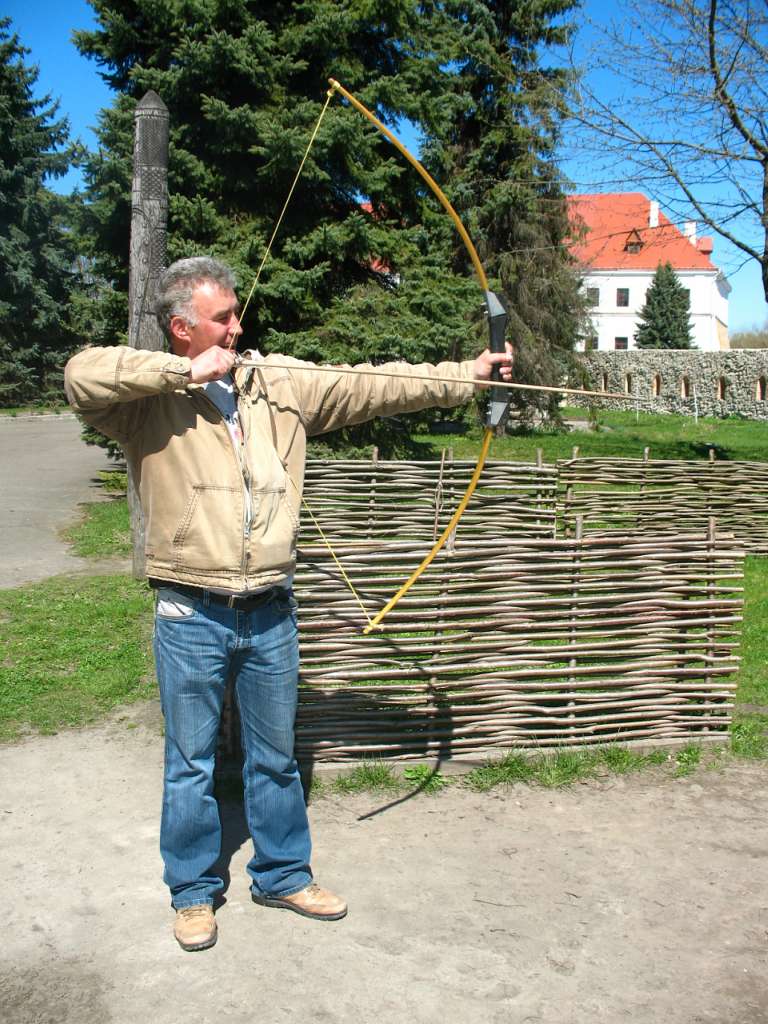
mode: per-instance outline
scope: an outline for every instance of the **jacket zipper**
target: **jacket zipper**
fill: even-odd
[[[240,393],[233,372],[232,377],[235,390],[235,395],[241,439],[238,456],[244,486],[243,527],[243,537],[241,567],[241,571],[245,588],[247,588],[247,560],[248,546],[253,520],[253,503],[250,471],[247,464],[246,445],[245,417],[241,409],[241,396],[245,404],[245,396]]]
[[[219,409],[202,388],[194,390],[196,394],[200,394],[209,405],[215,410],[226,433],[229,441],[229,447],[235,459],[238,471],[243,484],[243,510],[241,564],[241,573],[245,589],[247,585],[247,545],[252,526],[252,499],[250,487],[250,474],[245,461],[245,434],[243,418],[240,413],[240,394],[235,383],[236,404],[242,439],[239,448],[236,444]]]

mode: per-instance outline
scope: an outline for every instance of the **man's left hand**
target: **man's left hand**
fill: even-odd
[[[474,379],[489,380],[494,366],[499,366],[501,380],[505,382],[512,382],[513,350],[511,344],[506,342],[506,353],[493,353],[487,349],[478,356],[474,364]]]

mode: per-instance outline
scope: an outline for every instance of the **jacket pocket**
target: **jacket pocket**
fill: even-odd
[[[156,595],[156,617],[163,619],[177,621],[183,621],[193,618],[196,613],[197,605],[196,600],[171,588],[160,588]]]
[[[237,570],[241,562],[243,546],[243,497],[241,488],[218,486],[194,485],[172,541],[173,559],[175,567],[204,571]]]
[[[295,556],[295,542],[299,524],[289,505],[283,488],[269,490],[265,489],[254,492],[254,516],[249,541],[249,572],[254,573],[284,571],[292,566]]]

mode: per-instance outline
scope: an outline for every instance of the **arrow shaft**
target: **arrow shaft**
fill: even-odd
[[[253,360],[238,358],[234,367],[255,367],[263,370],[282,369],[297,371],[306,370],[320,372],[375,376],[398,379],[421,380],[442,383],[465,383],[487,388],[494,387],[517,390],[573,395],[581,397],[592,397],[630,401],[637,401],[637,396],[625,394],[550,386],[534,385],[510,382],[492,382],[486,379],[463,377],[447,377],[424,374],[407,374],[381,370],[375,367],[368,369],[350,367],[315,365],[300,365],[259,360]]]

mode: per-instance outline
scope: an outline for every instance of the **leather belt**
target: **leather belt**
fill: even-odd
[[[172,581],[152,580],[149,585],[154,589],[170,589],[176,592],[200,601],[224,606],[235,610],[250,611],[264,605],[274,598],[278,592],[285,588],[274,587],[251,595],[241,595],[221,593],[202,588],[195,588],[178,584]]]

